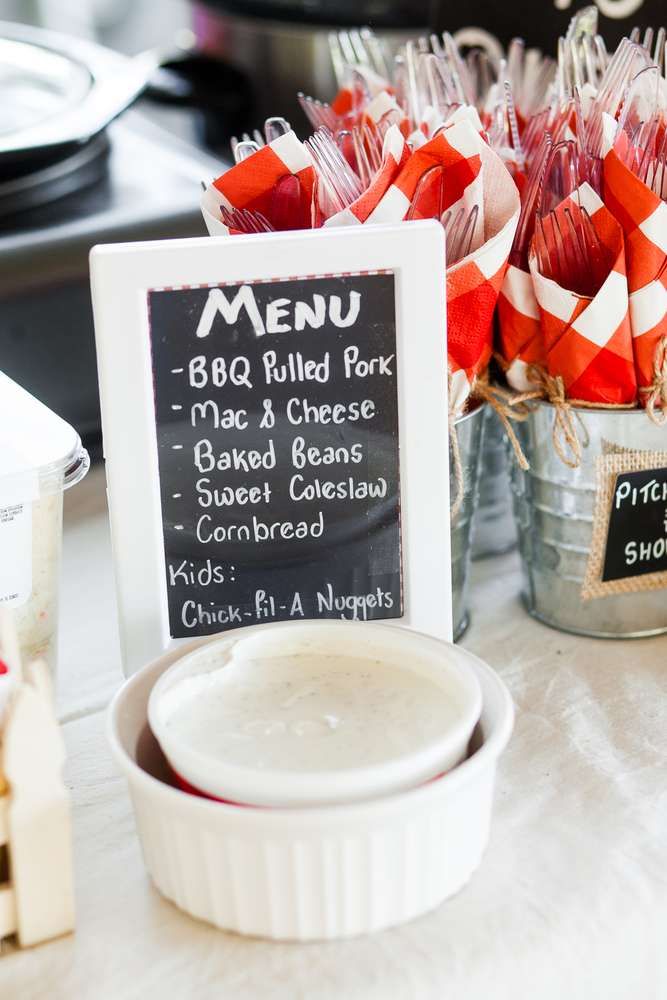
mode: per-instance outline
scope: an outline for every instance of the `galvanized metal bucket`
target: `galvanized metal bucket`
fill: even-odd
[[[578,468],[572,469],[565,465],[555,451],[552,437],[556,408],[542,401],[525,421],[516,425],[516,431],[531,468],[525,473],[512,460],[511,474],[524,584],[523,599],[530,614],[544,623],[560,630],[593,637],[612,638],[634,638],[667,632],[667,591],[658,590],[609,595],[584,601],[581,594],[591,543],[596,493],[596,458],[616,446],[625,450],[666,450],[667,430],[654,425],[643,410],[610,410],[572,407],[583,457]]]
[[[484,417],[479,485],[479,500],[473,527],[472,556],[473,560],[506,553],[517,545],[516,525],[513,515],[505,431],[498,416],[492,407],[488,406]]]
[[[467,629],[470,619],[467,602],[468,581],[471,550],[471,538],[473,518],[477,506],[483,423],[487,407],[486,403],[471,412],[460,417],[455,422],[455,427],[463,471],[464,489],[463,501],[451,525],[451,556],[453,623],[454,641],[460,639]],[[457,494],[455,466],[450,445],[450,491],[453,499]]]

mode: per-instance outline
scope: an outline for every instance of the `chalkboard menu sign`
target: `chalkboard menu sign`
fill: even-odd
[[[390,620],[449,641],[452,635],[444,231],[436,221],[99,246],[91,251],[91,276],[106,470],[123,665],[129,674],[173,646],[245,625],[312,619]]]
[[[606,582],[657,573],[667,573],[667,467],[620,473],[616,477],[613,491],[602,575],[602,581]]]
[[[148,292],[166,579],[171,637],[197,636],[259,622],[309,618],[394,618],[402,615],[395,286],[393,273],[359,273],[193,288],[154,289]]]

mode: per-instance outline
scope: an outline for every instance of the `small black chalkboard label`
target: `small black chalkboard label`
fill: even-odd
[[[620,473],[616,476],[612,497],[602,578],[603,582],[623,579],[655,573],[667,572],[667,467]]]
[[[316,618],[386,619],[402,616],[397,377],[394,276],[391,272],[278,280],[216,287],[160,289],[148,292],[163,533],[171,637],[204,635],[259,622]]]

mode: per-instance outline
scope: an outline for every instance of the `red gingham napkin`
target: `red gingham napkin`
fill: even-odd
[[[447,305],[448,351],[451,373],[451,404],[455,412],[462,412],[476,377],[486,369],[492,352],[493,334],[492,327],[493,315],[519,217],[520,204],[518,190],[504,164],[478,132],[479,117],[468,108],[458,108],[450,120],[451,124],[414,152],[373,213],[374,221],[399,221],[407,216],[419,181],[430,167],[440,164],[444,171],[445,210],[457,211],[462,206],[469,210],[477,203],[480,209],[470,255],[447,269]],[[429,204],[428,192],[412,213],[413,218],[432,217],[435,205]]]
[[[395,223],[407,218],[432,218],[439,207],[456,212],[461,205],[469,211],[476,203],[480,209],[470,255],[447,270],[448,350],[452,379],[452,404],[458,413],[462,411],[476,376],[486,368],[492,351],[492,318],[518,220],[519,208],[518,191],[503,163],[482,138],[469,115],[460,108],[453,123],[411,154],[374,206],[366,202],[366,223]],[[411,212],[412,201],[421,178],[434,165],[443,169],[445,206],[436,206],[435,199],[439,186],[425,191]],[[349,213],[340,213],[334,223],[347,224],[360,221],[359,214],[350,219]]]
[[[394,124],[398,125],[403,135],[407,136],[410,130],[410,124],[404,113],[398,104],[394,95],[387,90],[383,90],[375,95],[363,110],[363,118],[377,125],[381,123]]]
[[[392,150],[391,157],[395,163],[400,156],[400,169],[387,185],[386,179],[391,167],[383,177],[383,182],[374,191],[375,198],[364,202],[365,221],[369,223],[394,223],[402,221],[408,216],[417,186],[424,173],[433,166],[441,166],[444,171],[444,186],[446,194],[446,209],[453,207],[462,198],[470,184],[480,176],[481,168],[480,144],[485,145],[467,123],[463,122],[455,128],[445,130],[410,155],[405,143],[400,143],[394,127],[388,131],[387,136],[392,135],[390,142]],[[428,193],[420,204],[420,210],[410,217],[417,218],[429,218],[435,215],[436,205],[428,201]],[[355,213],[357,222],[361,216]]]
[[[667,205],[626,167],[620,156],[627,150],[628,137],[623,133],[612,148],[608,148],[603,163],[603,190],[605,203],[622,227],[625,237],[626,261],[629,293],[629,305],[637,383],[640,389],[651,386],[654,376],[654,362],[660,341],[667,333]],[[647,394],[642,392],[639,399],[645,403]]]
[[[637,389],[632,348],[623,234],[620,226],[590,186],[585,183],[555,209],[563,232],[567,232],[567,220],[563,212],[572,202],[587,210],[601,242],[612,255],[613,263],[598,292],[592,297],[576,294],[540,273],[533,245],[531,249],[529,263],[541,316],[547,371],[551,376],[562,376],[568,397],[596,403],[616,404],[631,403],[636,400]]]
[[[228,228],[222,220],[220,212],[221,205],[227,203],[212,183],[211,184],[206,187],[201,196],[200,205],[205,224],[207,228],[209,235],[213,236],[222,235],[232,235],[235,231]]]
[[[444,212],[451,209],[462,199],[468,187],[480,177],[482,167],[481,148],[485,143],[467,120],[456,123],[440,132],[414,151],[385,197],[386,207],[392,216],[391,220],[385,218],[381,221],[398,221],[407,217],[419,182],[426,171],[435,166],[443,167],[445,201],[443,207]],[[438,206],[426,196],[412,212],[411,218],[431,218]]]
[[[290,218],[290,229],[300,229],[311,228],[316,222],[316,176],[314,166],[307,148],[298,138],[294,132],[290,131],[263,147],[246,159],[227,170],[208,187],[202,195],[201,204],[203,214],[210,236],[229,233],[220,216],[220,206],[225,204],[228,208],[247,209],[261,212],[271,224],[275,224],[274,188],[280,180],[289,175],[295,176],[299,180],[300,195]]]
[[[344,119],[351,115],[358,114],[364,103],[382,94],[386,93],[391,90],[389,82],[369,66],[357,65],[353,69],[348,67],[349,82],[339,90],[331,103],[331,107],[335,114]]]
[[[527,378],[527,367],[534,365],[546,369],[546,357],[540,319],[540,312],[530,271],[521,266],[510,262],[498,299],[498,348],[508,383],[515,391],[524,392],[535,389],[535,384]],[[554,142],[561,138],[575,139],[573,129],[577,125],[573,109],[564,119],[552,125]],[[519,169],[516,163],[504,160],[521,194],[527,181],[527,175]],[[521,130],[526,125],[518,115]]]
[[[331,225],[402,221],[406,218],[430,218],[442,211],[479,208],[469,256],[447,269],[448,349],[452,380],[452,402],[458,412],[462,411],[476,376],[486,368],[492,349],[492,318],[518,219],[519,199],[517,188],[499,157],[490,148],[478,131],[479,119],[463,107],[454,114],[449,125],[410,154],[401,129],[405,120],[389,128],[385,137],[382,168],[367,191],[349,208],[326,222]],[[318,225],[316,173],[307,147],[290,131],[226,172],[207,189],[202,199],[202,209],[210,234],[229,233],[220,216],[220,204],[259,211],[272,223],[272,201],[275,185],[288,174],[298,177],[301,187],[300,216],[290,228],[305,228]],[[442,169],[444,204],[440,204],[440,184],[421,190],[414,207],[412,201],[422,176],[434,165]],[[388,111],[378,95],[377,111],[382,118]]]
[[[410,151],[405,139],[397,126],[392,124],[383,139],[382,165],[367,190],[351,205],[343,211],[335,214],[325,221],[324,226],[348,225],[373,221],[372,214],[410,157]]]
[[[344,87],[340,89],[331,103],[331,108],[336,115],[342,119],[353,111],[356,97],[351,88]]]
[[[499,351],[504,363],[506,377],[510,386],[520,392],[532,390],[534,386],[527,377],[527,369],[531,364],[546,367],[546,360],[540,320],[540,313],[530,273],[510,263],[507,269],[498,299],[498,329]]]
[[[475,239],[471,253],[459,263],[447,268],[448,353],[452,375],[451,388],[452,404],[455,412],[461,412],[477,377],[486,369],[492,353],[493,339],[493,317],[519,218],[520,202],[518,190],[501,159],[468,122],[481,161],[483,182],[483,211],[480,216],[482,225],[481,232]]]

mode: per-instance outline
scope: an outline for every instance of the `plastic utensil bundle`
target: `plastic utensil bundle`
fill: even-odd
[[[387,78],[387,59],[371,33],[341,32],[331,38],[332,53],[342,89],[330,105],[300,94],[300,103],[316,132],[302,144],[290,130],[271,138],[267,132],[244,136],[234,146],[236,164],[204,192],[202,206],[210,233],[232,233],[405,221],[431,217],[443,223],[448,237],[447,286],[449,319],[448,344],[457,410],[462,411],[475,379],[486,369],[493,347],[492,318],[518,218],[520,196],[500,156],[489,146],[478,111],[466,102],[473,90],[470,74],[450,36],[407,45],[397,60],[392,80]],[[285,209],[288,194],[292,213],[278,210],[277,189],[289,186],[281,203]],[[518,127],[515,120],[513,133],[517,143]]]
[[[493,316],[498,301],[498,354],[512,388],[535,389],[534,365],[563,380],[570,395],[590,402],[667,403],[657,370],[667,331],[667,219],[663,197],[667,192],[665,29],[630,34],[611,54],[597,32],[597,10],[589,7],[574,16],[554,61],[513,39],[506,54],[473,50],[464,59],[450,34],[409,41],[392,59],[371,31],[342,31],[330,37],[331,54],[340,90],[330,104],[302,94],[298,97],[315,134],[302,144],[283,119],[270,119],[263,130],[234,143],[236,164],[204,192],[203,209],[210,232],[231,233],[437,218],[447,231],[448,349],[455,409],[460,412],[493,353]],[[630,307],[622,309],[622,284]]]
[[[667,405],[664,358],[667,329],[667,208],[665,204],[667,165],[665,55],[666,30],[634,32],[609,55],[588,11],[573,22],[573,31],[560,43],[558,71],[549,104],[524,125],[521,141],[527,155],[528,179],[522,190],[521,216],[499,305],[499,350],[509,384],[522,391],[535,387],[532,365],[562,377],[569,397],[595,403],[644,403],[656,420]],[[557,313],[563,345],[555,352],[554,318]],[[627,324],[623,314],[622,297],[629,299]],[[604,218],[604,239],[599,226]]]

